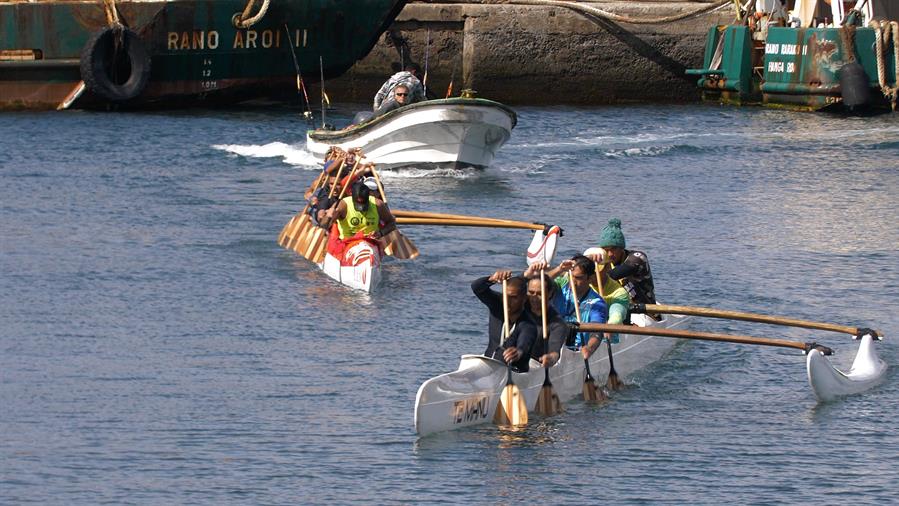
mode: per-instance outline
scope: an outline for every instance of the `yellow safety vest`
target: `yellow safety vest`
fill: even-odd
[[[379,230],[379,216],[375,198],[369,195],[369,206],[365,212],[356,211],[352,196],[342,199],[346,206],[346,217],[337,222],[339,232],[341,240],[351,237],[361,231],[366,235]]]

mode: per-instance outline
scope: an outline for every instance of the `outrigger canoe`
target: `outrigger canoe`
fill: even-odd
[[[462,355],[458,370],[426,380],[419,388],[416,398],[414,416],[415,429],[420,436],[489,422],[493,420],[499,399],[507,379],[507,364],[482,355]],[[620,378],[624,379],[660,359],[676,345],[678,340],[669,338],[619,333],[619,342],[611,345],[615,369]],[[582,393],[586,371],[582,354],[563,346],[559,361],[548,369],[555,393],[563,403]],[[535,409],[539,393],[544,383],[545,369],[536,361],[531,359],[529,372],[512,374],[514,383],[520,388],[529,412]],[[633,314],[630,321],[635,326],[670,328],[681,327],[689,320],[690,316],[666,315],[659,322],[644,314]],[[590,371],[600,385],[605,384],[610,370],[607,347],[609,343],[605,342],[589,359]]]
[[[500,103],[480,98],[448,98],[414,103],[341,130],[313,130],[307,132],[307,149],[318,157],[323,157],[333,145],[343,149],[360,148],[369,160],[382,168],[413,166],[420,168],[450,168],[469,167],[484,168],[490,165],[498,149],[507,142],[517,121],[517,115],[512,109]]]

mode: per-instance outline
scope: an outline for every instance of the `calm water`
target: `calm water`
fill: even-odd
[[[475,229],[407,228],[423,253],[416,262],[388,261],[381,291],[369,297],[348,291],[275,242],[314,173],[313,158],[304,150],[304,124],[292,113],[276,110],[155,114],[3,114],[0,122],[0,503],[76,504],[274,503],[637,503],[886,504],[899,502],[899,381],[899,285],[899,116],[852,119],[751,109],[686,106],[589,109],[522,109],[514,135],[488,171],[388,173],[384,177],[392,207],[547,221],[565,228],[559,254],[568,255],[590,246],[609,216],[621,217],[629,244],[650,254],[660,300],[875,327],[891,336],[877,347],[892,368],[885,384],[863,395],[819,406],[806,382],[804,356],[789,350],[700,342],[684,343],[600,408],[569,402],[563,415],[536,422],[521,432],[502,432],[491,426],[416,439],[411,419],[416,389],[427,378],[456,368],[459,354],[483,351],[487,314],[467,287],[472,279],[500,268],[523,268],[529,233]],[[856,345],[843,335],[721,321],[694,322],[693,329],[822,342],[837,349],[836,363],[848,367]]]

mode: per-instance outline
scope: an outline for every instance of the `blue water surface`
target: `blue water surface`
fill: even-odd
[[[484,350],[487,313],[467,288],[471,280],[500,268],[522,269],[529,233],[518,230],[407,228],[423,254],[414,262],[386,261],[381,289],[370,297],[348,290],[325,277],[309,262],[275,244],[279,231],[297,210],[317,166],[304,147],[306,126],[295,112],[272,108],[168,113],[9,113],[0,122],[0,504],[243,504],[424,503],[892,504],[899,501],[899,390],[897,386],[899,317],[899,117],[861,118],[693,105],[519,109],[519,124],[489,170],[393,171],[383,175],[392,207],[544,221],[564,227],[559,257],[590,247],[608,218],[620,216],[629,245],[649,254],[661,302],[716,307],[875,328],[889,336],[876,347],[892,368],[884,384],[864,394],[820,405],[807,385],[804,356],[795,350],[700,342],[684,343],[600,407],[568,402],[563,413],[513,433],[487,426],[417,439],[411,418],[417,387],[428,378],[457,368],[459,355]],[[857,345],[845,335],[721,320],[693,322],[692,329],[821,342],[838,350],[833,362],[848,369]],[[352,117],[352,104],[331,112],[336,121]]]

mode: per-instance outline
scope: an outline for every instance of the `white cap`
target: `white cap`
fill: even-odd
[[[363,180],[363,184],[368,187],[371,191],[377,191],[378,189],[377,183],[373,177],[368,177]]]

